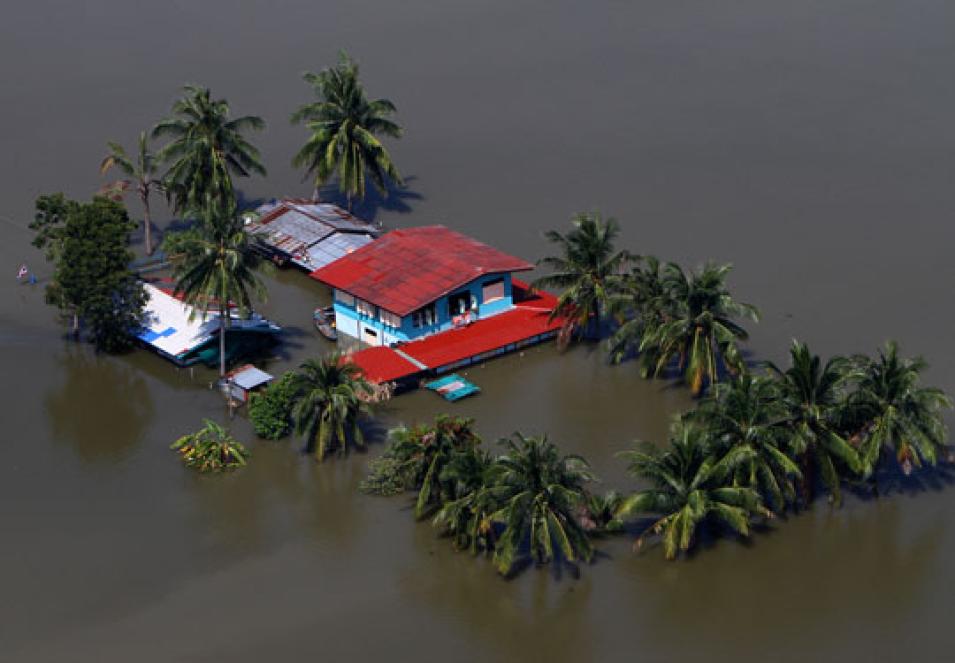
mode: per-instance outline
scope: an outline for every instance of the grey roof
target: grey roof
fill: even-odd
[[[273,376],[253,366],[249,367],[233,375],[231,379],[232,383],[246,390],[251,390],[274,379]]]
[[[306,252],[309,248],[324,240],[335,233],[359,233],[362,237],[376,233],[374,225],[361,220],[333,204],[293,200],[287,200],[268,208],[260,219],[247,225],[248,232],[257,235],[269,245],[293,257],[293,261],[300,263],[307,262]],[[362,241],[360,245],[368,242]]]
[[[374,237],[368,234],[361,234],[336,232],[307,249],[308,261],[308,267],[313,270],[321,268],[361,247],[374,241]]]

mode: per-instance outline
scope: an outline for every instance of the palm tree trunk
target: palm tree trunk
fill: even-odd
[[[145,251],[147,256],[151,256],[153,254],[153,250],[151,234],[151,218],[148,193],[141,196],[144,209],[144,231]]]
[[[75,339],[79,339],[79,319],[78,314],[75,310],[72,316],[72,333]]]
[[[316,202],[320,202],[320,188],[317,182],[313,188],[312,197],[312,201],[318,203]]]
[[[226,320],[227,304],[220,301],[220,377],[224,378],[226,371]]]

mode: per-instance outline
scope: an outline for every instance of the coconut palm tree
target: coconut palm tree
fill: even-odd
[[[151,230],[150,199],[152,191],[162,191],[162,182],[157,178],[158,166],[156,158],[149,149],[147,132],[143,131],[139,134],[138,148],[135,159],[131,158],[120,144],[108,141],[109,152],[101,163],[100,170],[104,175],[113,167],[117,168],[127,177],[111,183],[109,187],[115,197],[134,187],[140,199],[144,212],[145,253],[152,256],[153,250]]]
[[[248,115],[230,119],[230,107],[226,100],[212,98],[210,89],[194,85],[185,85],[183,97],[174,103],[171,115],[157,124],[152,131],[152,138],[168,137],[170,141],[157,154],[158,160],[169,164],[164,178],[167,194],[172,197],[177,212],[195,214],[221,201],[234,199],[235,194],[231,175],[247,177],[254,173],[266,175],[259,151],[243,136],[247,131],[264,129],[265,123],[260,117]]]
[[[688,277],[678,265],[670,262],[665,269],[664,280],[672,305],[663,321],[647,330],[640,345],[640,352],[656,352],[658,358],[653,373],[657,375],[674,361],[695,395],[699,395],[707,384],[714,384],[720,377],[719,361],[732,373],[737,373],[745,368],[737,343],[748,338],[748,333],[732,319],[742,317],[758,322],[759,314],[755,306],[735,301],[724,284],[732,265],[706,265],[699,273],[693,273]]]
[[[230,321],[230,302],[238,303],[241,315],[252,311],[252,297],[264,300],[266,295],[264,284],[257,273],[267,267],[259,252],[255,251],[252,242],[232,215],[220,209],[208,208],[205,215],[204,232],[189,235],[174,263],[175,294],[179,295],[204,317],[211,309],[216,309],[219,323],[220,363],[220,376],[224,377],[226,370],[226,331]]]
[[[738,465],[733,474],[733,485],[745,486],[759,491],[778,512],[795,499],[794,478],[802,477],[798,465],[786,452],[788,433],[785,423],[787,413],[781,401],[777,384],[772,378],[742,374],[728,382],[717,385],[712,396],[704,401],[689,417],[700,424],[713,440],[717,453],[725,453],[740,446],[752,450],[751,457]]]
[[[474,554],[482,550],[487,551],[493,550],[495,542],[495,530],[492,516],[500,506],[500,500],[495,489],[496,477],[499,467],[489,453],[475,446],[466,450],[454,453],[441,472],[441,482],[450,488],[451,498],[445,500],[434,516],[431,524],[453,539],[456,548],[469,550]]]
[[[850,361],[843,357],[834,356],[823,365],[819,356],[811,353],[807,345],[794,340],[790,350],[791,366],[784,371],[771,363],[767,364],[778,380],[782,406],[786,409],[786,427],[791,451],[801,458],[803,495],[805,502],[811,498],[813,469],[818,469],[830,494],[830,501],[841,501],[839,466],[846,466],[856,474],[863,469],[858,453],[838,431],[838,423],[845,405],[844,387],[856,377]]]
[[[626,250],[615,251],[614,242],[619,232],[619,225],[614,218],[603,219],[599,213],[579,213],[572,219],[572,230],[565,234],[553,230],[546,232],[545,237],[560,248],[560,255],[544,257],[538,263],[552,272],[537,279],[531,285],[536,288],[557,288],[561,290],[556,307],[551,313],[550,319],[563,318],[564,322],[560,337],[564,345],[581,329],[586,329],[588,334],[599,333],[601,323],[612,296],[620,284],[623,270],[632,257]]]
[[[919,386],[921,374],[929,365],[920,357],[905,359],[899,356],[897,343],[890,340],[880,352],[877,360],[864,358],[857,392],[853,395],[852,402],[867,423],[862,431],[860,448],[865,474],[874,477],[876,466],[886,450],[891,449],[905,474],[910,474],[914,466],[921,467],[924,461],[934,466],[940,452],[945,450],[946,430],[941,411],[952,407],[952,400],[940,389]]]
[[[361,375],[360,370],[354,363],[344,360],[337,352],[323,358],[306,360],[301,366],[296,379],[296,395],[293,413],[296,433],[305,436],[309,448],[313,451],[319,461],[323,460],[327,452],[336,445],[344,452],[349,437],[356,446],[363,448],[365,443],[358,420],[369,411],[365,399],[372,394],[372,387]]]
[[[291,117],[293,123],[303,123],[312,134],[293,159],[293,166],[304,167],[308,175],[314,175],[315,189],[313,196],[317,200],[319,187],[337,175],[339,190],[347,196],[349,210],[354,197],[364,198],[366,189],[366,177],[370,174],[372,181],[381,193],[385,194],[388,180],[400,185],[402,180],[387,150],[377,136],[401,137],[402,129],[388,117],[396,112],[396,106],[388,99],[369,101],[360,80],[357,63],[342,50],[337,65],[325,69],[318,73],[306,72],[303,78],[313,89],[319,100],[300,107]]]
[[[203,428],[194,433],[183,436],[171,445],[172,449],[178,451],[185,464],[202,472],[219,472],[246,465],[249,453],[242,444],[238,442],[220,424],[205,418]]]
[[[595,478],[585,460],[577,455],[562,456],[556,446],[548,441],[545,435],[530,438],[516,432],[512,438],[501,440],[506,452],[496,460],[499,467],[495,485],[496,496],[503,505],[492,516],[493,521],[505,524],[496,545],[494,557],[499,573],[509,575],[525,552],[538,564],[550,562],[561,556],[565,562],[590,561],[593,555],[593,546],[576,516],[585,496],[584,485]]]
[[[679,421],[675,426],[669,447],[663,450],[650,443],[640,443],[637,449],[620,453],[629,461],[629,471],[634,477],[651,482],[651,487],[633,494],[625,499],[617,511],[617,517],[623,519],[644,513],[661,515],[636,539],[635,548],[641,548],[647,536],[660,535],[666,558],[672,560],[681,552],[686,552],[692,547],[698,528],[706,522],[720,523],[740,535],[748,537],[751,518],[755,515],[774,516],[763,505],[757,491],[750,487],[732,485],[732,476],[740,466],[751,460],[755,454],[752,448],[744,446],[734,447],[721,456],[716,455],[700,427]]]
[[[613,363],[619,363],[632,354],[638,351],[648,330],[660,326],[670,318],[673,305],[661,271],[661,263],[654,255],[634,259],[635,263],[630,273],[620,280],[619,288],[610,296],[608,307],[618,324],[608,343],[610,359]],[[642,376],[647,377],[654,372],[659,359],[655,347],[647,347],[640,355]]]
[[[456,476],[445,476],[444,469],[458,454],[471,452],[481,441],[473,429],[474,419],[439,414],[432,425],[421,425],[410,428],[402,427],[391,431],[392,444],[387,453],[402,467],[402,472],[407,476],[410,486],[419,491],[415,507],[415,516],[420,519],[446,500],[456,497]]]

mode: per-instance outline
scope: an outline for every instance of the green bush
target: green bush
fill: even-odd
[[[288,372],[260,393],[251,393],[248,405],[248,414],[254,430],[258,436],[266,439],[275,440],[282,438],[290,434],[293,424],[291,414],[296,389],[294,372]]]

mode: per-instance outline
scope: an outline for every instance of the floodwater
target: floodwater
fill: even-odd
[[[299,454],[299,441],[256,442],[240,415],[231,427],[255,454],[249,467],[228,477],[200,477],[182,467],[167,446],[206,417],[227,420],[207,370],[180,370],[145,352],[103,358],[65,339],[41,293],[50,269],[28,245],[33,198],[44,191],[87,197],[101,184],[97,170],[107,139],[128,144],[167,111],[183,82],[201,82],[229,100],[236,112],[263,115],[269,129],[257,138],[271,175],[241,183],[247,200],[311,192],[288,162],[305,134],[286,119],[310,95],[299,74],[330,64],[343,46],[360,60],[369,91],[395,100],[407,135],[392,150],[410,185],[398,201],[366,205],[361,211],[392,227],[441,222],[531,260],[549,250],[540,235],[582,210],[598,209],[621,220],[626,248],[688,263],[733,261],[732,289],[765,313],[749,345],[756,358],[782,360],[793,336],[822,353],[871,351],[889,337],[930,359],[929,381],[955,393],[951,303],[955,149],[954,4],[940,0],[801,0],[545,2],[187,2],[6,0],[0,30],[0,298],[2,450],[0,473],[0,661],[602,660],[953,660],[950,619],[955,606],[955,488],[938,481],[871,501],[850,496],[840,510],[821,504],[742,543],[722,539],[686,562],[665,563],[658,548],[634,555],[626,538],[601,544],[602,557],[575,578],[532,569],[509,583],[412,521],[406,500],[363,497],[356,489],[373,451],[319,464]],[[616,453],[637,438],[660,439],[672,414],[690,403],[684,389],[639,379],[632,365],[609,367],[598,350],[542,347],[472,369],[482,395],[450,407],[427,392],[401,396],[379,415],[380,426],[427,419],[444,410],[476,417],[488,442],[513,431],[547,432],[567,450],[586,454],[608,487],[631,488]],[[262,310],[291,330],[284,350],[268,367],[278,372],[329,348],[309,327],[310,310],[328,294],[300,273],[280,272],[270,282],[271,300]],[[40,274],[40,287],[16,285],[15,268],[24,259]]]

